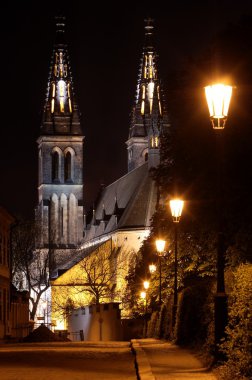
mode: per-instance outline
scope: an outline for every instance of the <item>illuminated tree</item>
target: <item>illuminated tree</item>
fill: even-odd
[[[39,228],[34,222],[28,221],[21,221],[13,228],[12,235],[12,281],[16,288],[21,291],[26,289],[29,293],[30,307],[30,319],[34,320],[39,302],[42,296],[50,286],[49,281],[49,256],[50,254],[48,250],[36,249],[36,239],[39,233]]]

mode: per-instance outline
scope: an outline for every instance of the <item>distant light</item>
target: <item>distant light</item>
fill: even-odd
[[[149,287],[149,281],[144,281],[144,283],[143,284],[145,289],[147,290]]]
[[[156,241],[156,247],[159,254],[163,253],[164,251],[165,246],[166,242],[165,240],[159,239],[157,240]]]
[[[147,292],[143,291],[140,293],[140,297],[143,299],[147,298],[146,297],[146,293]]]
[[[151,274],[154,273],[155,273],[156,269],[156,265],[154,264],[150,264],[149,266],[149,270]]]

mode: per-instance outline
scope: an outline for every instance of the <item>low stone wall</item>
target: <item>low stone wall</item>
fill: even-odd
[[[103,304],[93,305],[87,306],[73,310],[67,321],[68,338],[74,341],[88,340],[97,341],[118,341],[122,340],[121,314],[118,303],[105,303]]]

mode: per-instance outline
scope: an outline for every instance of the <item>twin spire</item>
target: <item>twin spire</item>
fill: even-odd
[[[141,115],[143,116],[155,114],[162,116],[162,111],[160,95],[160,85],[158,77],[157,62],[157,56],[156,52],[154,48],[153,39],[153,30],[154,28],[152,19],[146,19],[145,22],[145,44],[144,44],[142,60],[140,71],[139,86],[139,95],[136,100],[141,104]]]
[[[152,120],[152,127],[154,123],[160,129],[161,120],[166,118],[167,116],[163,106],[163,101],[162,97],[161,84],[159,77],[157,60],[158,57],[153,43],[154,33],[154,27],[152,19],[149,18],[145,20],[145,25],[144,29],[145,33],[145,40],[141,60],[138,78],[135,104],[133,108],[130,133],[129,137],[146,136],[148,135],[148,129],[146,125],[147,119]]]
[[[161,89],[161,83],[159,77],[157,63],[157,55],[153,40],[153,34],[154,28],[152,19],[146,19],[144,28],[145,38],[142,54],[137,84],[136,99],[133,109],[129,133],[128,148],[128,170],[130,171],[141,165],[148,159],[149,167],[155,166],[159,164],[158,152],[153,151],[159,149],[159,138],[161,129],[168,123],[168,117],[164,108]],[[73,83],[67,45],[65,41],[65,17],[56,17],[56,35],[51,64],[42,124],[41,128],[44,135],[82,135],[79,111],[75,99]],[[149,155],[155,156],[154,161]]]
[[[137,85],[135,103],[132,110],[131,117],[131,122],[128,141],[126,142],[128,151],[128,171],[133,170],[142,165],[147,161],[149,169],[158,166],[160,162],[159,147],[160,149],[160,133],[169,125],[168,116],[164,107],[163,97],[161,87],[161,82],[159,78],[158,67],[158,56],[153,41],[154,37],[153,33],[154,29],[153,20],[149,18],[145,20],[144,33],[145,31],[145,39],[141,59]]]
[[[73,83],[67,45],[65,41],[65,17],[56,17],[56,37],[51,62],[48,84],[47,92],[44,110],[42,129],[45,134],[81,134],[79,111],[75,100]]]

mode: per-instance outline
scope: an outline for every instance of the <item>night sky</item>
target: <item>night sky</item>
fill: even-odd
[[[160,59],[159,63],[160,75],[165,81],[169,71],[181,67],[187,59],[196,55],[203,51],[214,35],[230,22],[237,23],[243,15],[252,13],[251,1],[216,1],[201,1],[198,6],[197,1],[161,1],[145,2],[141,1],[93,2],[86,9],[85,2],[73,0],[68,7],[64,5],[59,8],[60,2],[51,1],[35,2],[10,2],[2,7],[1,33],[2,79],[2,98],[0,136],[0,167],[1,173],[0,204],[16,215],[32,216],[37,202],[37,147],[36,140],[39,135],[39,130],[55,33],[55,25],[54,16],[63,13],[67,19],[67,39],[77,100],[82,116],[82,124],[85,137],[84,150],[84,198],[87,208],[91,205],[101,182],[108,184],[127,172],[127,152],[125,143],[127,139],[130,119],[129,115],[134,101],[138,72],[144,37],[144,18],[150,16],[155,19],[156,45]]]

